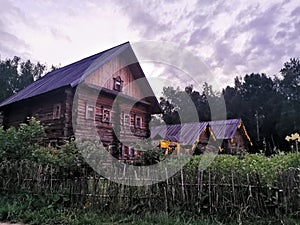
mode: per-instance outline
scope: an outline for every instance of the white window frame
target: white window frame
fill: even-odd
[[[115,90],[121,92],[122,90],[122,84],[123,82],[120,76],[115,77],[117,78],[112,78],[114,79],[113,88]]]
[[[112,113],[111,109],[103,107],[102,114],[102,122],[106,122],[110,123],[111,121],[111,111]],[[105,119],[104,116],[105,118],[105,111],[108,111],[109,115],[108,114],[108,118]]]
[[[141,116],[136,116],[135,119],[135,127],[138,128],[142,128],[143,126],[142,122],[143,124],[143,120]],[[140,120],[140,124],[138,127],[138,120]]]
[[[54,104],[53,109],[53,119],[57,119],[61,118],[61,103],[57,103],[59,104]]]
[[[95,106],[91,104],[87,103],[86,103],[85,118],[87,119],[94,120],[95,118]]]
[[[131,125],[130,122],[131,124],[131,119],[130,114],[124,114],[124,126],[130,126]]]

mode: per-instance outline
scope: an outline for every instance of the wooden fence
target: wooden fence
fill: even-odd
[[[1,171],[1,188],[2,192],[23,192],[43,195],[47,196],[55,194],[60,197],[56,199],[56,204],[64,204],[68,206],[80,205],[82,207],[87,208],[92,207],[111,212],[122,213],[134,212],[138,213],[159,211],[169,213],[180,211],[190,212],[194,214],[208,213],[212,215],[229,216],[277,215],[278,216],[287,215],[300,216],[300,176],[299,169],[290,169],[279,175],[276,184],[273,186],[262,185],[260,176],[254,173],[241,178],[238,171],[232,171],[230,175],[225,176],[220,171],[202,170],[187,172],[183,169],[171,177],[161,182],[146,186],[135,186],[125,185],[111,181],[98,175],[94,172],[88,171],[87,167],[82,169],[84,170],[79,177],[74,173],[64,173],[51,166],[32,165],[31,167],[24,167],[20,166],[17,170],[7,169]]]

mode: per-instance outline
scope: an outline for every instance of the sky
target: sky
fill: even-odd
[[[172,43],[198,57],[209,69],[222,89],[227,85],[233,85],[234,77],[252,73],[265,73],[269,76],[277,75],[285,62],[294,57],[300,57],[300,5],[298,0],[253,0],[249,1],[243,0],[219,1],[213,0],[183,0],[149,1],[105,0],[88,0],[84,1],[76,0],[69,1],[65,0],[57,1],[45,0],[41,1],[25,0],[0,0],[0,55],[1,59],[11,58],[16,55],[25,60],[38,61],[48,66],[55,65],[63,66],[127,41],[134,42],[155,41]],[[148,65],[145,70],[146,76],[163,72],[165,77],[172,77],[172,70],[164,70]]]

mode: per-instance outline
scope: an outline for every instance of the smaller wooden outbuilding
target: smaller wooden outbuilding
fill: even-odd
[[[194,123],[190,123],[171,125],[166,125],[156,126],[151,128],[151,136],[152,140],[161,139],[180,143],[181,145],[190,146],[193,150],[193,154],[200,154],[204,152],[208,149],[216,149],[219,153],[226,154],[235,154],[242,151],[248,151],[252,144],[251,140],[241,119],[233,119],[229,120],[224,120],[204,122]]]

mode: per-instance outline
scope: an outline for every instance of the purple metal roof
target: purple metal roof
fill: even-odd
[[[22,100],[45,93],[65,86],[69,86],[73,87],[79,84],[82,80],[102,66],[109,61],[118,55],[126,49],[130,47],[129,41],[127,42],[112,48],[91,56],[71,64],[63,67],[57,70],[48,73],[44,76],[31,84],[14,95],[3,101],[0,105],[0,107]]]
[[[230,119],[232,120],[227,120],[213,121],[209,122],[209,124],[214,134],[217,139],[228,139],[232,138],[236,131],[238,127],[241,122],[241,119]]]
[[[151,138],[154,138],[158,136],[162,137],[162,138],[167,140],[179,142],[191,145],[195,142],[197,138],[202,132],[208,124],[207,122],[203,122],[199,123],[187,123],[183,124],[167,125],[163,125],[159,126],[151,127]]]
[[[238,127],[241,122],[241,119],[233,119],[231,120],[226,120],[214,121],[194,123],[189,123],[170,125],[163,125],[151,127],[151,138],[160,137],[167,140],[181,142],[186,144],[191,145],[195,142],[200,135],[207,126],[211,127],[212,131],[217,139],[228,139],[232,138]]]

